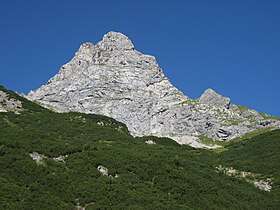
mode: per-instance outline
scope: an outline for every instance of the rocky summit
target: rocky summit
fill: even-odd
[[[106,33],[102,40],[95,45],[89,42],[82,44],[70,62],[62,66],[57,74],[44,85],[38,89],[29,93],[27,98],[53,110],[59,112],[67,112],[71,111],[106,115],[126,124],[132,135],[137,136],[151,135],[169,137],[182,144],[188,144],[194,147],[212,147],[204,144],[199,140],[203,137],[222,141],[227,141],[258,129],[279,126],[279,120],[268,115],[258,113],[254,110],[232,104],[230,98],[223,96],[208,88],[199,99],[193,100],[186,96],[170,83],[153,56],[144,54],[136,50],[130,39],[122,33],[114,32]]]

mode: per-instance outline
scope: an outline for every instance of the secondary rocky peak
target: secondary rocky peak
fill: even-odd
[[[230,98],[223,96],[219,94],[210,88],[206,89],[199,99],[199,102],[210,105],[222,108],[226,108],[229,109],[230,107]]]
[[[93,44],[90,42],[86,42],[84,43],[80,46],[78,50],[75,54],[77,55],[78,54],[94,54],[95,48],[94,44]]]
[[[121,33],[117,32],[110,32],[106,34],[103,37],[102,41],[97,44],[101,50],[108,50],[110,51],[115,50],[133,50],[134,48],[134,46],[129,38],[125,35]]]
[[[96,52],[96,47],[94,46],[95,45],[89,42],[85,42],[87,43],[83,43],[75,54],[74,58],[84,61],[89,62],[91,62],[93,57]]]

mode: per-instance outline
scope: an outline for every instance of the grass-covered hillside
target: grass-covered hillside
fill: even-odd
[[[221,153],[218,155],[221,163],[226,166],[230,166],[243,171],[248,171],[256,173],[261,174],[263,178],[273,178],[273,187],[274,191],[280,192],[280,130],[274,130],[242,141],[230,144],[226,147],[227,149],[226,151]]]
[[[219,153],[179,145],[171,139],[151,137],[134,138],[129,134],[125,125],[107,117],[77,113],[55,113],[43,108],[36,104],[32,103],[12,92],[8,92],[11,96],[22,102],[22,111],[18,114],[11,112],[0,112],[0,209],[74,209],[79,206],[88,209],[250,209],[279,209],[279,164],[279,130],[229,145],[226,151]],[[273,177],[275,181],[270,192],[262,191],[246,180],[220,172],[215,168],[220,165],[246,171],[250,171],[265,177]],[[98,169],[101,165],[109,170],[103,175]],[[146,144],[146,140],[151,140],[156,144]],[[1,91],[7,92],[2,86]]]

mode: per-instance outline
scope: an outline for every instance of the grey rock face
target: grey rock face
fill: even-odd
[[[103,39],[95,45],[88,43],[82,44],[77,52],[70,62],[62,66],[57,74],[49,80],[47,84],[28,94],[27,98],[34,101],[38,101],[45,106],[59,112],[77,111],[79,112],[100,114],[112,117],[126,124],[132,135],[137,136],[150,135],[171,137],[181,144],[189,144],[195,147],[204,147],[205,145],[198,141],[199,136],[204,135],[219,140],[228,140],[252,130],[256,129],[255,121],[250,121],[245,117],[241,115],[238,107],[230,105],[229,98],[221,96],[211,90],[206,90],[198,102],[187,97],[170,83],[157,63],[155,57],[143,54],[134,49],[132,42],[125,35],[115,32],[110,32],[104,36]],[[261,116],[257,115],[257,118],[261,120]],[[235,108],[228,109],[229,105]]]
[[[206,104],[207,104],[218,107],[223,108],[229,109],[230,107],[230,98],[222,96],[218,94],[213,90],[211,89],[207,89],[201,96],[199,99],[199,102]]]
[[[21,102],[13,98],[11,98],[8,96],[10,95],[5,92],[0,90],[0,112],[7,112],[11,111],[17,113],[22,110],[22,106]]]

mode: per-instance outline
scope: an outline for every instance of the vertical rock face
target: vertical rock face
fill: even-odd
[[[49,80],[47,84],[34,91],[30,92],[27,97],[31,100],[38,101],[45,106],[60,112],[74,111],[106,115],[114,118],[126,124],[131,133],[136,136],[151,135],[171,137],[180,143],[186,143],[198,147],[204,146],[198,140],[198,136],[203,135],[220,140],[225,140],[242,135],[246,132],[256,129],[257,121],[264,119],[258,114],[254,116],[255,122],[248,121],[246,117],[242,116],[241,111],[234,105],[234,109],[230,109],[230,99],[222,96],[209,89],[200,97],[199,101],[190,99],[181,92],[170,83],[157,63],[155,57],[143,54],[134,49],[134,46],[128,37],[118,32],[110,32],[103,36],[103,40],[94,45],[91,43],[83,43],[71,61],[61,67],[58,73],[54,77]],[[229,121],[236,121],[234,124]],[[271,125],[276,122],[271,121]]]

